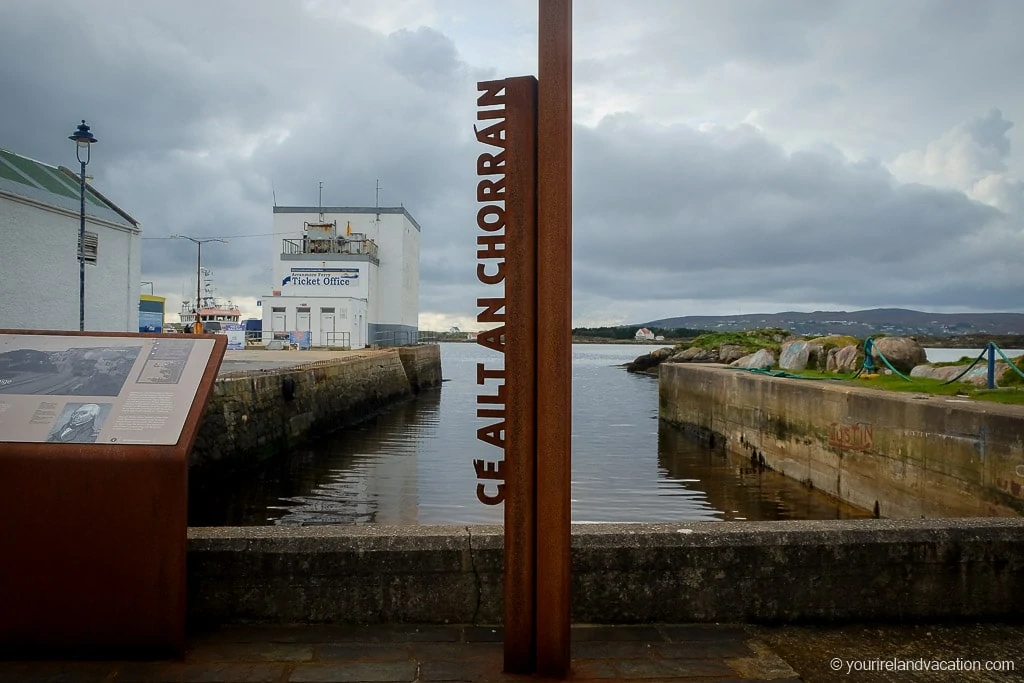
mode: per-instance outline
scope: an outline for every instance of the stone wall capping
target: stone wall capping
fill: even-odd
[[[572,525],[573,619],[576,623],[797,622],[1017,618],[1024,609],[1024,518],[978,518],[974,519],[843,520]],[[502,613],[502,527],[497,525],[389,526],[354,526],[190,528],[188,550],[191,619],[198,623],[501,623]]]

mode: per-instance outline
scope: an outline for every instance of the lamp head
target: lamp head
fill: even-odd
[[[78,125],[76,131],[68,138],[76,142],[79,148],[88,148],[90,144],[95,143],[98,141],[92,134],[88,125],[87,126],[84,119],[82,122],[79,126]]]

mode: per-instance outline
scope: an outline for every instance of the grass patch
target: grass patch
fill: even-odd
[[[939,396],[957,396],[1004,404],[1024,405],[1024,381],[1019,381],[1015,387],[1010,379],[1010,375],[1019,380],[1021,379],[1011,369],[1000,384],[1011,385],[991,390],[984,387],[960,383],[943,384],[941,380],[926,378],[913,378],[913,382],[908,382],[895,375],[881,375],[868,379],[861,378],[853,379],[853,375],[845,375],[808,370],[790,373],[810,379],[829,379],[853,386],[906,393],[920,393]]]
[[[935,367],[964,366],[969,365],[976,360],[977,356],[962,356],[959,360],[942,362],[931,362],[927,364]],[[984,359],[978,363],[985,363]]]
[[[760,329],[740,332],[714,332],[701,335],[688,344],[681,344],[676,348],[683,349],[693,347],[710,350],[719,348],[724,345],[734,345],[740,347],[747,353],[752,353],[765,348],[778,353],[781,347],[781,341],[791,336],[789,332],[779,329]]]

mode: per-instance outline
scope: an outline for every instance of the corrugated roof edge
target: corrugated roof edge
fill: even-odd
[[[326,206],[322,207],[294,206],[273,206],[273,213],[354,213],[367,214],[371,213],[402,214],[406,217],[419,232],[422,232],[421,227],[404,206],[400,207],[348,207]]]
[[[137,228],[139,227],[139,222],[126,212],[106,197],[87,181],[86,186],[88,190],[106,204],[112,210],[131,223]],[[80,182],[79,174],[62,165],[57,168],[59,170],[72,178],[76,183]]]

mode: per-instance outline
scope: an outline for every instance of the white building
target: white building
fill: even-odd
[[[420,227],[404,207],[274,207],[274,286],[270,295],[261,297],[264,337],[283,336],[292,331],[310,331],[311,346],[358,347],[415,343],[418,331]]]
[[[65,168],[55,167],[0,149],[0,325],[0,329],[78,330],[80,317],[80,268],[78,259],[80,220],[80,183],[78,174]],[[141,266],[141,240],[138,222],[87,184],[86,199],[86,277],[85,330],[93,331],[138,332]]]
[[[655,339],[655,335],[652,331],[647,328],[640,328],[635,335],[635,339],[639,341],[649,341]]]

